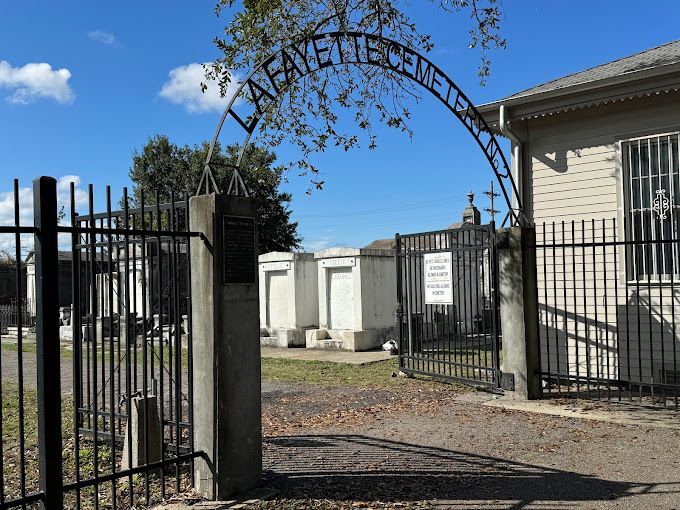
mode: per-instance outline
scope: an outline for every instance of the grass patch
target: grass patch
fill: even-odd
[[[394,388],[412,384],[415,380],[396,376],[399,371],[398,360],[396,357],[386,361],[371,363],[364,365],[318,361],[282,359],[276,358],[261,358],[262,380],[300,383],[321,386],[351,386],[373,388]],[[429,383],[434,384],[441,384],[428,377],[418,377],[417,384]]]
[[[22,353],[36,353],[36,342],[22,342]],[[4,351],[18,352],[19,348],[17,343],[7,343],[3,342],[1,345],[1,349]],[[60,348],[60,355],[68,358],[72,357],[73,353],[72,349],[68,348],[63,343]]]
[[[375,387],[395,387],[407,381],[403,378],[393,377],[392,374],[398,372],[398,364],[396,359],[362,365],[356,365],[344,363],[270,358],[262,358],[261,362],[262,372],[262,378],[266,380],[302,383],[324,386],[352,386]]]
[[[167,367],[171,360],[173,365],[173,371],[177,353],[175,347],[166,343],[161,347],[157,342],[153,345],[147,344],[146,354],[148,363],[150,364],[152,357],[156,366],[160,363]],[[113,359],[117,362],[119,358],[123,363],[128,355],[128,351],[122,341],[119,345],[118,340],[114,341],[113,350],[108,340],[106,340],[103,347],[100,339],[97,343],[97,358],[100,363],[103,357],[107,363],[113,353]],[[144,357],[144,345],[132,345],[129,348],[129,356],[132,364],[136,358],[139,367],[143,363]],[[95,346],[91,343],[82,342],[81,351],[83,359],[87,359],[89,354],[91,362],[94,356]],[[181,348],[181,367],[188,368],[188,350],[185,348]],[[73,356],[73,349],[69,346],[68,350]]]
[[[35,342],[22,342],[22,353],[36,353],[36,346]],[[14,352],[18,352],[19,348],[18,347],[18,343],[15,342],[11,343],[2,342],[1,346],[2,350],[10,351]]]
[[[153,351],[150,344],[147,349],[148,363],[154,357],[154,363],[162,363],[166,365],[172,360],[174,366],[176,353],[173,346],[164,345],[162,358],[159,345],[155,345]],[[99,341],[97,356],[100,363],[103,356],[106,363],[111,358],[111,352],[110,345],[107,341],[103,349]],[[136,347],[130,346],[130,358],[134,358],[136,352],[137,361],[140,367],[144,357],[143,346]],[[61,357],[73,358],[74,352],[72,344],[62,344],[60,350]],[[22,347],[22,353],[36,353],[36,342],[23,342]],[[114,360],[117,361],[119,356],[123,360],[127,354],[124,345],[122,345],[120,355],[118,351],[118,345],[116,341],[113,351]],[[16,342],[12,343],[7,343],[3,342],[0,347],[4,351],[18,352],[18,345]],[[184,347],[181,351],[181,364],[183,368],[188,368],[188,351]],[[84,361],[88,356],[88,343],[82,343],[81,351]],[[90,360],[93,356],[93,347],[90,343],[89,348]]]
[[[21,473],[20,464],[22,457],[20,441],[20,396],[16,383],[4,382],[2,386],[2,445],[3,475],[2,482],[5,498],[10,499],[19,497],[21,490]],[[62,395],[62,405],[63,475],[66,483],[73,482],[76,476],[76,456],[79,460],[79,471],[82,481],[95,475],[95,447],[90,435],[80,435],[79,448],[76,452],[75,442],[72,399],[67,395]],[[34,388],[26,386],[23,393],[23,413],[24,421],[23,436],[25,440],[23,455],[26,493],[30,494],[39,491],[37,409],[37,395]],[[124,477],[115,482],[117,507],[122,508],[145,508],[146,504],[144,475],[133,475],[134,501],[130,501],[129,477]],[[114,449],[106,433],[100,432],[100,440],[96,448],[97,470],[100,475],[110,474],[114,463],[120,471],[123,444],[117,442]],[[90,487],[81,489],[79,501],[81,510],[92,510],[97,507],[95,500],[96,494],[100,508],[111,508],[113,504],[112,482],[104,482],[98,488]],[[162,502],[158,470],[150,474],[149,503],[153,504]],[[175,470],[173,466],[166,469],[165,483],[168,497],[175,494]],[[180,471],[181,491],[188,491],[190,487],[190,473],[187,465],[183,465]],[[64,508],[76,508],[76,490],[65,494]]]

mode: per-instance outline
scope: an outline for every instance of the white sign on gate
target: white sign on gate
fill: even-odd
[[[425,301],[426,304],[453,304],[452,252],[445,252],[443,253],[434,253],[424,254],[424,269]]]

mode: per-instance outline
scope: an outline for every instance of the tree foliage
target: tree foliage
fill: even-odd
[[[0,270],[12,269],[16,269],[16,259],[14,255],[5,250],[0,250]]]
[[[140,204],[143,191],[145,204],[155,204],[157,195],[161,203],[169,202],[173,191],[177,199],[195,194],[200,181],[208,149],[207,141],[199,146],[180,146],[173,143],[163,134],[149,139],[140,151],[135,151],[129,175],[134,184],[131,200],[134,204]],[[245,154],[241,167],[242,177],[256,205],[258,221],[260,254],[272,251],[288,251],[299,248],[301,238],[297,232],[297,223],[290,220],[291,212],[288,207],[292,199],[291,194],[280,191],[284,167],[275,165],[276,157],[272,151],[250,144]],[[213,173],[220,190],[226,192],[232,172],[226,167],[235,163],[239,147],[231,144],[224,151],[218,144],[213,155]]]
[[[411,135],[409,102],[420,100],[421,90],[406,78],[383,68],[371,66],[340,65],[308,75],[301,79],[282,96],[260,125],[260,142],[274,146],[286,139],[299,146],[301,158],[289,165],[298,167],[303,174],[311,171],[311,182],[317,189],[323,185],[318,176],[318,170],[309,159],[311,154],[335,145],[348,151],[364,142],[370,148],[376,147],[377,140],[373,128],[376,120]],[[239,0],[218,0],[215,10],[218,16],[225,13],[229,18],[223,34],[214,40],[222,55],[206,67],[206,80],[216,80],[224,96],[232,80],[247,73],[275,49],[322,31],[360,31],[396,40],[420,52],[427,53],[435,47],[429,35],[421,32],[406,11],[410,0]],[[502,12],[498,0],[429,0],[432,7],[446,13],[466,14],[470,17],[469,46],[481,50],[478,74],[482,85],[490,74],[490,51],[507,45],[500,31]],[[350,112],[356,127],[346,127],[338,125],[339,108]]]

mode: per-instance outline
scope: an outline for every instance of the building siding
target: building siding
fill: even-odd
[[[621,246],[603,246],[598,243],[624,239],[623,222],[622,173],[618,157],[619,142],[631,137],[661,134],[680,130],[680,94],[674,93],[596,107],[527,121],[524,127],[528,136],[525,158],[529,212],[537,228],[537,264],[542,364],[563,375],[618,380],[640,381],[648,384],[662,382],[662,370],[680,370],[680,328],[674,327],[676,315],[680,321],[680,281],[662,285],[627,282],[625,272],[626,254]],[[550,248],[563,243],[579,246]]]

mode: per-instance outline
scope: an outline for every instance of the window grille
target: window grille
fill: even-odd
[[[668,370],[662,370],[662,380],[663,384],[676,385],[680,385],[680,371]]]
[[[627,280],[640,281],[667,281],[678,278],[680,271],[679,249],[677,245],[680,214],[680,190],[679,151],[680,133],[674,133],[625,141],[622,145],[622,156],[625,180],[627,272]]]

